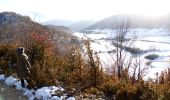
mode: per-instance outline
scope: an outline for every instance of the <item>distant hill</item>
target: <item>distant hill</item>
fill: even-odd
[[[27,16],[22,16],[13,12],[4,12],[0,13],[0,25],[14,24],[15,22],[15,24],[19,22],[29,22],[32,20]]]
[[[52,19],[54,20],[50,20],[42,23],[44,25],[49,25],[62,26],[68,26],[76,22],[74,21],[67,20],[57,19]]]
[[[26,39],[26,35],[27,36],[31,33],[33,32],[42,33],[42,31],[45,31],[50,32],[48,28],[40,24],[33,21],[27,16],[23,16],[19,14],[17,14],[13,12],[3,12],[1,13],[0,14],[0,39],[1,37],[0,41],[6,42],[10,42],[19,41]]]
[[[59,26],[51,25],[44,25],[51,29],[56,30],[54,31],[59,31],[69,33],[71,33],[72,35],[73,31],[71,28],[63,26]]]
[[[85,20],[83,21],[79,21],[75,23],[68,26],[69,27],[73,30],[76,31],[80,31],[92,25],[97,21],[93,20]]]
[[[83,31],[87,30],[102,29],[113,29],[114,24],[115,20],[117,20],[118,17],[120,19],[121,18],[125,20],[127,19],[128,21],[129,19],[133,27],[144,28],[152,28],[165,27],[169,27],[170,25],[170,15],[154,18],[150,18],[141,16],[133,15],[115,15],[110,17],[109,17],[97,22],[94,24],[84,29],[83,30]]]
[[[87,30],[100,29],[108,29],[112,28],[113,24],[112,26],[113,21],[113,17],[111,17],[113,16],[109,17],[97,22],[94,24],[82,30]]]
[[[99,21],[92,25],[82,30],[87,30],[100,29],[112,29],[113,27],[113,23],[115,18],[117,17],[121,17],[128,18],[128,16],[120,15],[118,16],[112,16]]]
[[[33,21],[27,16],[23,16],[19,14],[17,14],[13,12],[3,12],[1,13],[0,14],[0,43],[12,43],[19,42],[24,44],[29,44],[29,35],[32,33],[37,33],[41,34],[48,33],[51,38],[57,43],[57,47],[63,51],[62,47],[63,48],[64,48],[71,45],[76,42],[77,44],[78,42],[75,37],[70,34],[71,30],[71,29],[65,27],[61,27],[51,26],[42,25]],[[71,40],[75,39],[74,40],[74,41]]]

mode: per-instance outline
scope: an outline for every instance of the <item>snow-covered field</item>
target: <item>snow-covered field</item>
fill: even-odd
[[[65,90],[61,87],[51,86],[47,87],[43,87],[39,89],[35,90],[31,89],[33,90],[30,90],[26,88],[22,88],[21,85],[20,81],[15,78],[10,76],[11,77],[5,77],[4,75],[0,75],[0,81],[3,81],[6,85],[14,87],[18,90],[19,90],[23,91],[23,95],[24,95],[28,96],[29,100],[36,100],[34,99],[38,100],[36,99],[41,100],[62,100],[66,98],[66,94],[65,96],[57,97],[59,96],[52,96],[53,93],[54,95],[55,91],[63,91]],[[74,97],[70,97],[65,100],[74,100],[76,99]]]
[[[134,47],[136,48],[140,48],[142,50],[153,50],[155,51],[148,52],[141,55],[142,63],[144,64],[147,62],[151,62],[149,69],[148,69],[145,77],[146,79],[150,78],[154,78],[156,77],[155,73],[158,72],[164,71],[166,68],[170,67],[170,32],[162,28],[156,29],[145,29],[139,28],[134,30],[137,37],[137,39],[134,43]],[[99,56],[102,62],[107,66],[104,67],[108,67],[111,63],[112,65],[113,58],[112,60],[112,55],[109,53],[107,52],[112,50],[115,48],[111,43],[111,41],[107,40],[114,32],[114,30],[110,30],[106,29],[107,30],[93,30],[93,31],[101,34],[90,33],[92,34],[78,33],[78,32],[74,34],[76,36],[82,39],[90,39],[94,41],[95,42],[91,42],[91,45],[94,51],[99,52]],[[144,57],[150,54],[157,54],[159,57],[157,59],[153,60],[148,60]]]

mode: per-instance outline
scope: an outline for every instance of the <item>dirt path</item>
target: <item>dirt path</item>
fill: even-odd
[[[1,82],[0,83],[0,100],[28,100],[28,97],[22,95],[22,91],[18,91],[13,87],[8,86]]]

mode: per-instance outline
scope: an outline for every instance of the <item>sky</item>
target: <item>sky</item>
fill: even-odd
[[[103,19],[110,16],[120,14],[134,14],[142,16],[150,17],[152,18],[153,17],[162,16],[170,13],[170,8],[169,3],[170,5],[170,0],[0,0],[0,12],[7,11],[13,11],[20,14],[29,16],[33,19],[41,22],[53,19],[58,19],[75,20],[73,21],[82,20],[98,20]]]

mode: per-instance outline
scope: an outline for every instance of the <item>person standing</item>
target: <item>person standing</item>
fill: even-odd
[[[17,75],[20,79],[21,81],[21,86],[24,87],[26,86],[24,81],[25,79],[28,84],[29,86],[30,82],[30,79],[29,78],[31,65],[28,60],[28,56],[26,55],[24,51],[25,51],[24,47],[20,47],[16,49],[17,55],[17,65],[16,69]]]

